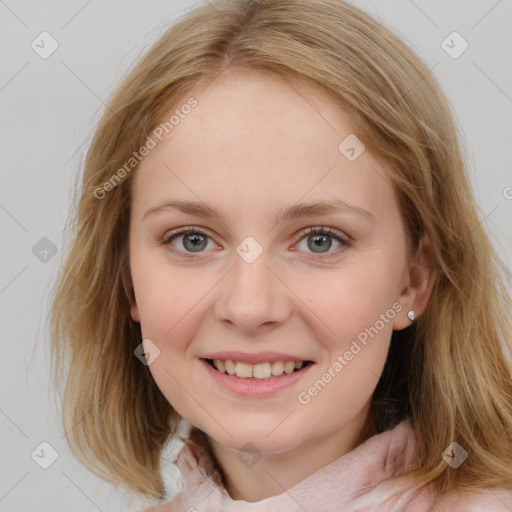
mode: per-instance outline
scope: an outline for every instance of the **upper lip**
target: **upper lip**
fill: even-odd
[[[230,360],[238,362],[243,362],[254,365],[259,363],[279,361],[309,361],[311,360],[294,355],[275,352],[267,352],[249,353],[237,351],[223,351],[221,352],[217,352],[206,354],[201,357],[202,359],[223,360]]]

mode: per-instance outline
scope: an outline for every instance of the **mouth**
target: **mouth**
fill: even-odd
[[[263,362],[255,364],[251,364],[244,362],[227,359],[226,360],[205,358],[204,361],[216,371],[221,374],[228,375],[232,377],[236,377],[242,380],[253,381],[270,381],[278,378],[284,376],[305,371],[314,362],[310,361],[281,361]]]

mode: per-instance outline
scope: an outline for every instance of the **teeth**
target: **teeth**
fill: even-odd
[[[257,364],[253,366],[253,368],[252,372],[254,377],[259,379],[263,379],[267,378],[271,376],[271,368],[270,363],[266,362],[266,363]]]
[[[282,375],[284,370],[284,365],[283,361],[276,361],[272,363],[271,369],[272,375],[277,376]]]
[[[292,361],[288,361],[284,363],[284,371],[286,374],[290,374],[294,371],[295,367],[295,363]]]
[[[232,360],[224,360],[215,359],[213,362],[216,369],[222,373],[226,373],[232,376],[236,375],[237,377],[241,378],[261,380],[268,380],[274,377],[280,376],[284,374],[291,374],[296,370],[300,370],[304,365],[304,361],[279,361],[259,363],[254,365],[242,362],[236,362]]]
[[[235,375],[235,363],[231,360],[226,360],[225,363],[225,368],[226,372],[230,375]],[[219,371],[221,370],[217,367],[217,368]]]
[[[237,377],[248,378],[252,377],[253,373],[253,369],[252,365],[245,363],[241,362],[237,362],[236,365],[235,370]]]

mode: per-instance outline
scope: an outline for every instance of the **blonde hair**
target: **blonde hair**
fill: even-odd
[[[310,85],[329,94],[334,104],[348,113],[366,147],[385,161],[400,204],[411,255],[428,235],[432,244],[437,276],[428,308],[412,327],[393,333],[388,360],[374,395],[373,414],[380,433],[411,416],[419,448],[421,466],[414,473],[426,484],[433,485],[439,495],[455,490],[510,486],[512,479],[512,383],[507,357],[511,348],[510,299],[505,282],[511,276],[489,243],[471,191],[449,105],[425,64],[386,27],[355,7],[337,0],[219,0],[197,9],[171,27],[130,72],[113,95],[95,133],[86,158],[80,197],[73,223],[72,242],[57,283],[50,320],[55,379],[66,380],[63,402],[63,416],[70,446],[83,463],[102,478],[148,497],[165,497],[159,458],[167,440],[174,434],[179,417],[157,387],[147,367],[133,355],[141,340],[140,326],[130,318],[130,298],[133,293],[129,269],[128,234],[132,171],[99,200],[97,192],[142,146],[173,105],[190,96],[196,86],[213,81],[219,74],[237,70],[264,74]],[[441,458],[442,452],[455,440],[469,453],[466,461],[454,471]]]

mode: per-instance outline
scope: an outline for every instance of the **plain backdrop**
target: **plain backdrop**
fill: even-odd
[[[0,34],[1,182],[0,197],[1,253],[0,298],[2,341],[0,401],[0,512],[63,511],[136,511],[139,507],[83,467],[70,452],[60,417],[60,401],[50,380],[46,318],[49,304],[48,297],[63,256],[63,233],[86,148],[107,99],[129,67],[175,20],[203,1],[149,0],[145,2],[105,0],[29,1],[0,0]],[[512,75],[509,57],[512,52],[512,0],[354,0],[355,4],[378,16],[414,48],[439,80],[454,108],[466,150],[469,170],[480,207],[481,216],[501,257],[512,267],[512,174],[509,167],[512,160]],[[442,46],[448,35],[453,41],[450,56]],[[52,44],[59,47],[46,59],[39,53],[52,50]],[[45,470],[40,461],[51,462],[52,454],[58,458]],[[457,58],[453,58],[466,44],[470,46]]]

